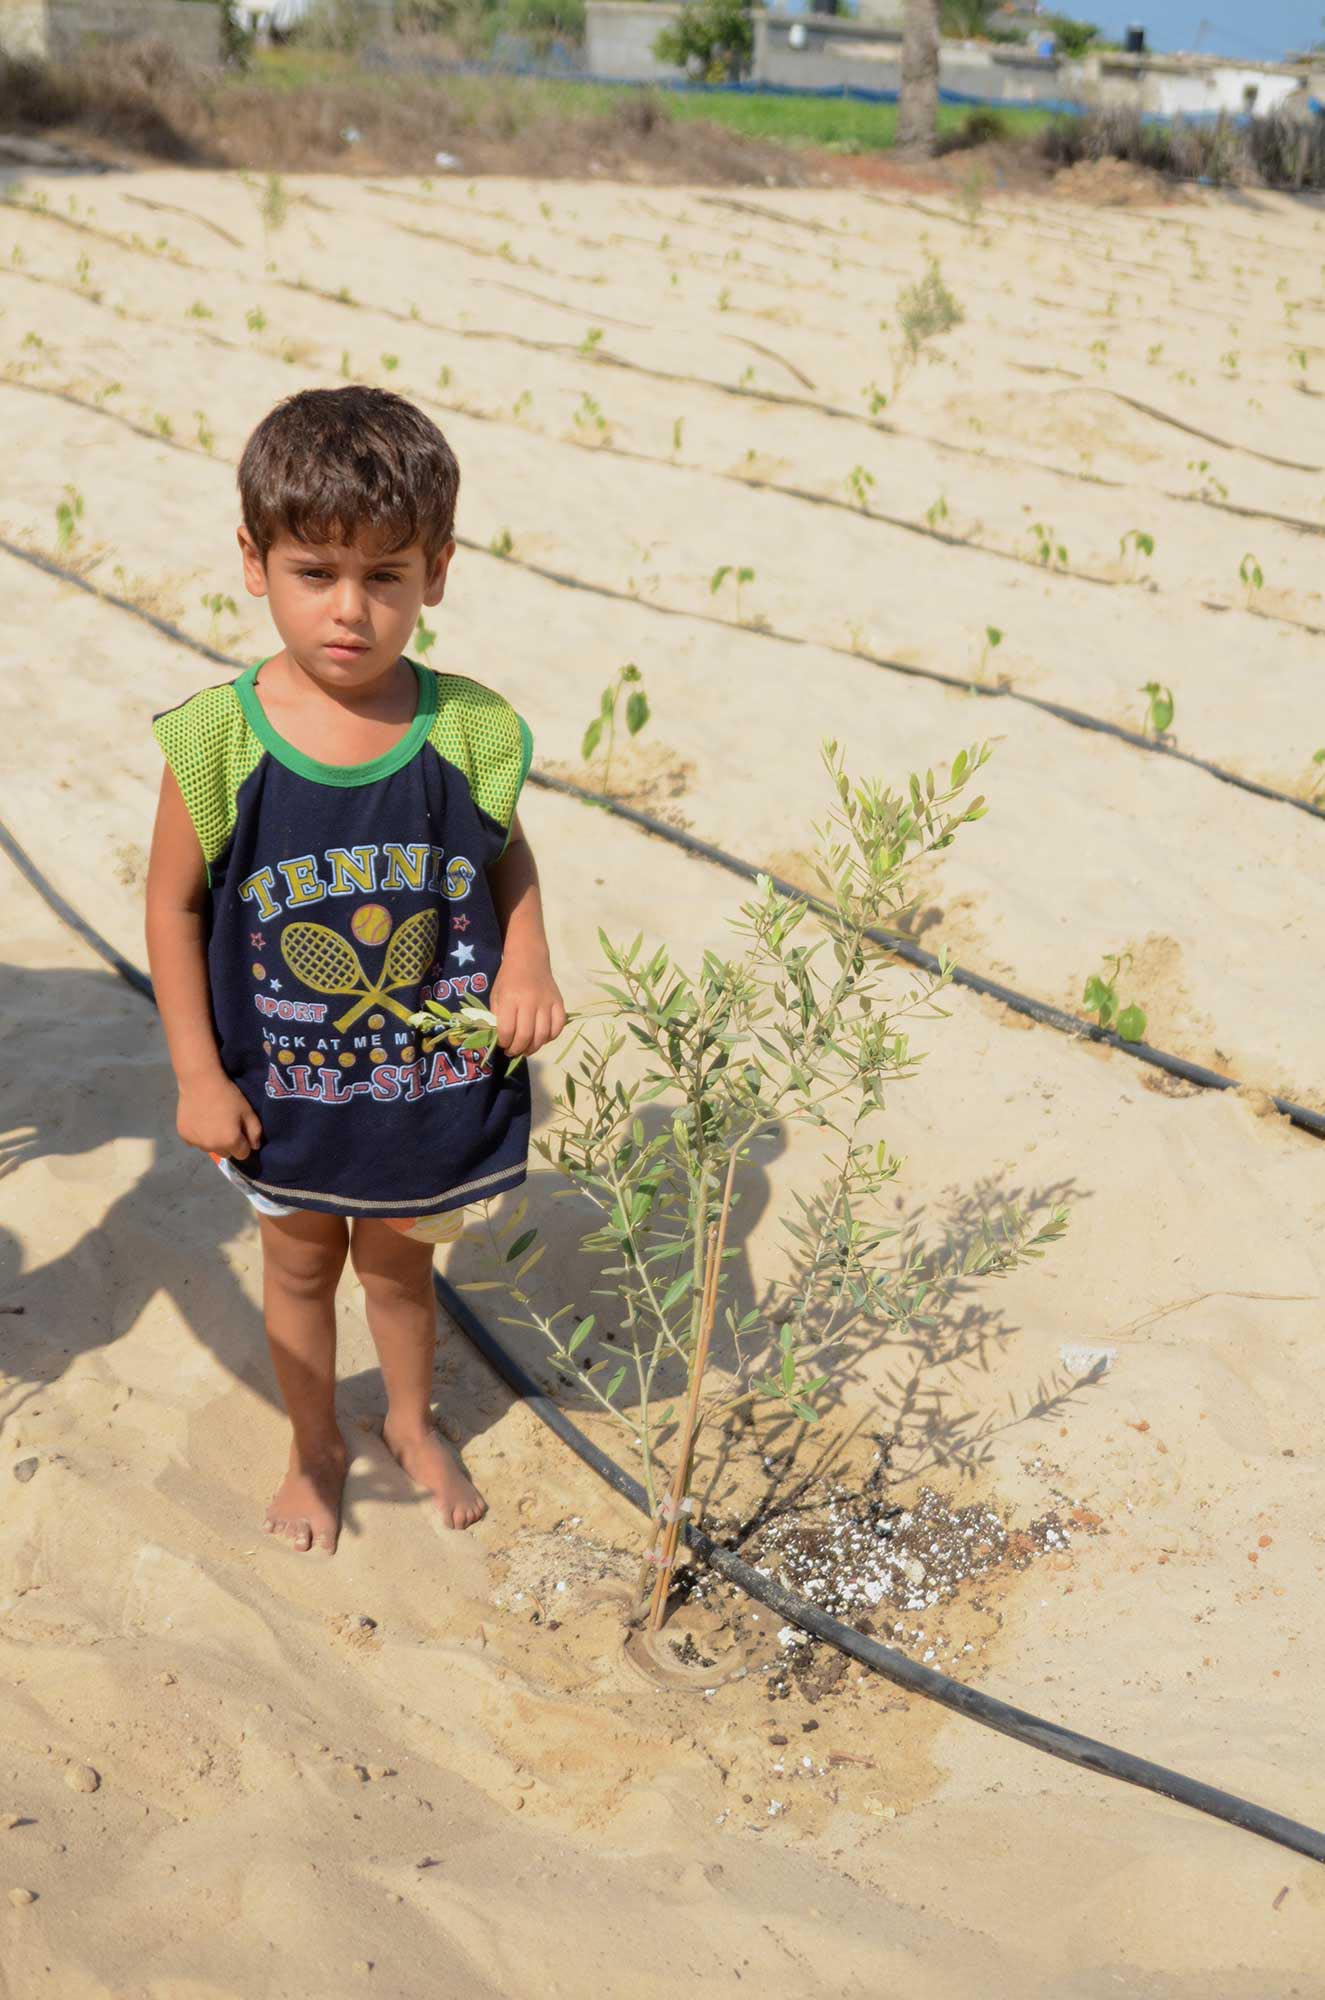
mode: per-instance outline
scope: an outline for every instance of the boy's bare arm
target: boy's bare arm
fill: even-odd
[[[146,938],[151,974],[179,1092],[177,1128],[185,1142],[224,1157],[245,1158],[262,1141],[261,1125],[256,1113],[222,1068],[212,1018],[207,972],[204,914],[207,883],[205,864],[194,826],[169,765],[164,769],[148,869],[146,899]]]
[[[549,946],[544,925],[537,865],[517,815],[513,816],[508,843],[502,857],[488,869],[488,879],[503,937],[503,960],[491,993],[491,1009],[497,1020],[497,1039],[508,1055],[529,1055],[562,1032],[566,1019],[564,1003],[551,970]]]

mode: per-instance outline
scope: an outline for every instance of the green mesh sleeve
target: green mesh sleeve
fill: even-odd
[[[153,731],[175,777],[195,827],[208,869],[224,850],[235,824],[237,791],[265,753],[246,720],[231,682],[199,691],[182,704],[153,718]]]
[[[527,723],[503,697],[469,677],[438,672],[437,709],[428,739],[440,757],[460,769],[468,780],[472,797],[481,810],[509,833],[517,801],[532,760],[532,735]]]

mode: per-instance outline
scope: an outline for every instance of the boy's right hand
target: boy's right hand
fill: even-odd
[[[177,1111],[177,1131],[185,1143],[222,1158],[244,1159],[261,1144],[263,1135],[259,1117],[236,1085],[219,1071],[215,1077],[180,1086]]]

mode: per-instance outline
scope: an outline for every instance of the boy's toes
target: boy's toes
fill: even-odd
[[[266,1532],[277,1534],[297,1550],[306,1551],[312,1544],[312,1530],[310,1522],[301,1518],[292,1520],[281,1517],[267,1517],[262,1524]]]

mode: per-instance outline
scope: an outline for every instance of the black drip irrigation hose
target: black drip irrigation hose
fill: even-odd
[[[1113,1032],[963,968],[950,967],[953,983],[995,1000],[1026,1017],[1072,1037],[1104,1044],[1196,1086],[1222,1090],[1243,1088],[1242,1082],[1141,1042],[1127,1042]],[[822,901],[803,889],[628,804],[533,769],[528,782],[598,806],[751,882],[765,872],[779,891],[822,911]],[[91,583],[47,557],[0,538],[0,549],[124,610],[196,653],[233,670],[243,664],[188,634],[165,619]],[[865,933],[870,940],[906,962],[935,974],[940,968],[935,956],[873,927]],[[1325,1138],[1325,1115],[1274,1093],[1268,1093],[1276,1110],[1314,1137]],[[1184,753],[1171,752],[1233,784],[1323,817],[1318,808],[1235,777]],[[1035,703],[1092,728],[1133,741],[1142,741],[1120,727],[1045,703]],[[34,884],[38,881],[22,851],[0,822],[0,844]],[[104,939],[93,947],[119,970],[122,962]],[[91,937],[81,919],[57,898],[73,927]],[[929,678],[946,679],[925,669],[900,668]]]
[[[750,1596],[889,1681],[1028,1746],[1088,1770],[1146,1789],[1317,1861],[1325,1861],[1325,1834],[1268,1809],[1024,1711],[928,1668],[831,1617],[686,1522],[682,1524],[688,1545],[710,1568]],[[650,1512],[644,1487],[591,1441],[563,1412],[516,1357],[508,1352],[455,1288],[434,1270],[434,1287],[441,1303],[475,1347],[514,1392],[591,1470],[647,1517]],[[0,846],[47,905],[138,993],[156,1004],[151,981],[81,917],[51,884],[1,821]]]
[[[910,1693],[920,1695],[1048,1755],[1151,1791],[1253,1833],[1315,1860],[1325,1862],[1325,1833],[1157,1764],[1035,1716],[926,1667],[829,1616],[687,1523],[685,1529],[688,1545],[710,1568],[767,1607]],[[441,1304],[503,1380],[580,1459],[646,1516],[650,1512],[644,1488],[580,1431],[516,1358],[512,1357],[447,1280],[434,1271],[434,1286]]]
[[[1032,1020],[1073,1037],[1103,1044],[1199,1087],[1223,1090],[1243,1088],[1242,1082],[1141,1042],[1126,1041],[1112,1031],[956,965],[949,967],[953,983],[993,999]],[[531,768],[528,782],[604,809],[749,881],[766,872],[778,891],[823,911],[823,901],[792,883],[622,801]],[[36,551],[23,548],[0,536],[0,549],[128,612],[187,648],[232,670],[243,665],[158,616],[94,584]],[[940,963],[931,953],[872,927],[865,932],[870,941],[915,967],[937,974]],[[1325,1138],[1325,1115],[1274,1093],[1268,1093],[1276,1110],[1314,1137]],[[1320,810],[1175,752],[1224,780],[1322,816]],[[1034,702],[1086,726],[1155,748],[1120,727],[1045,703]],[[21,848],[0,822],[0,845],[35,885],[38,879]],[[72,927],[91,937],[84,923],[51,889]],[[104,939],[93,947],[118,970],[123,962]],[[948,678],[931,671],[904,667],[899,670],[937,679]]]
[[[1233,1091],[1245,1087],[1237,1080],[1142,1042],[1126,1041],[1111,1031],[961,967],[949,967],[953,983],[993,999],[1028,1018],[1070,1036],[1106,1045],[1196,1086]],[[828,908],[822,899],[768,870],[762,870],[720,848],[607,795],[591,792],[568,781],[531,769],[528,782],[601,807],[752,882],[764,873],[779,892],[822,912]],[[923,949],[872,926],[863,934],[890,954],[933,974],[940,970],[938,959]],[[1295,1125],[1317,1137],[1325,1138],[1325,1114],[1268,1092],[1276,1109]]]

